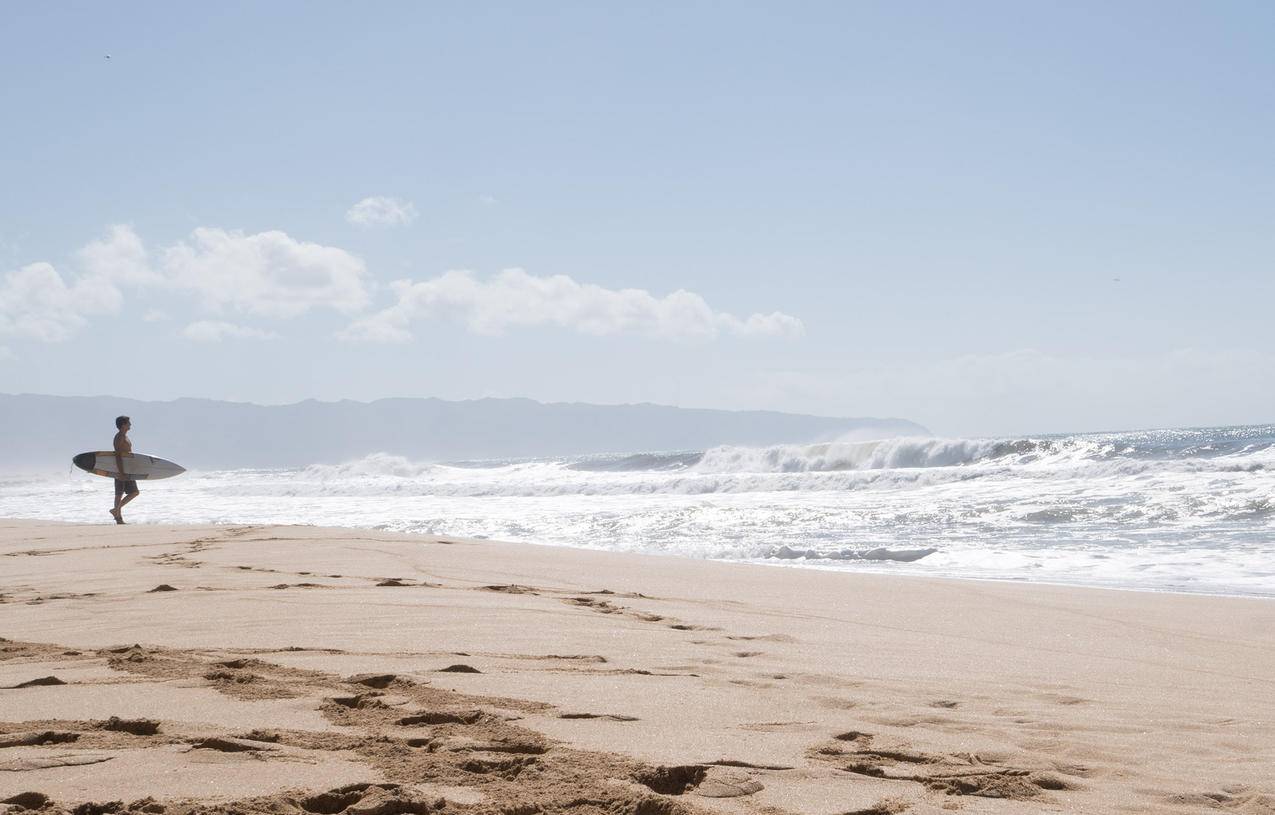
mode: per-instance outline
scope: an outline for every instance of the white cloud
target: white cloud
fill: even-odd
[[[498,199],[490,194],[480,194],[478,197],[479,202],[487,206],[493,206],[498,203]]]
[[[153,265],[144,243],[129,225],[114,225],[102,239],[92,241],[75,253],[78,275],[67,277],[46,261],[30,264],[0,277],[0,334],[47,342],[66,341],[88,324],[88,316],[119,312],[124,300],[123,288],[158,288],[195,295],[214,312],[225,309],[271,317],[294,317],[316,308],[329,308],[347,313],[363,310],[369,301],[364,261],[344,250],[296,240],[281,231],[250,234],[213,228],[196,228],[189,239],[162,250],[160,264]],[[141,318],[148,323],[170,319],[165,312],[153,308]]]
[[[106,238],[88,243],[77,254],[77,258],[86,275],[124,284],[145,285],[161,282],[159,276],[152,268],[142,240],[129,225],[115,225],[110,227]]]
[[[40,261],[8,273],[0,281],[0,335],[9,335],[48,342],[66,341],[86,324],[89,315],[117,312],[122,302],[122,294],[112,282],[100,276],[83,276],[68,283],[52,264]]]
[[[216,310],[231,308],[240,312],[269,317],[294,317],[315,308],[330,308],[344,312],[359,311],[367,305],[366,267],[361,259],[341,249],[295,240],[282,231],[269,231],[250,235],[216,228],[197,228],[189,239],[163,251],[163,269],[170,284],[199,295],[203,303]]]
[[[797,336],[805,330],[800,320],[784,313],[754,314],[744,318],[713,310],[700,295],[680,289],[659,299],[642,289],[609,289],[591,284],[582,284],[565,275],[538,277],[519,269],[508,269],[486,282],[465,271],[452,271],[423,282],[400,280],[391,285],[398,298],[395,305],[354,323],[338,335],[343,339],[399,343],[410,339],[410,325],[414,320],[444,315],[462,320],[472,332],[498,336],[510,328],[552,326],[591,335],[633,334],[664,339],[713,339],[724,333],[742,336]]]
[[[87,324],[89,316],[118,312],[123,302],[120,284],[140,284],[154,282],[156,278],[148,265],[143,244],[130,226],[117,225],[111,227],[103,239],[91,242],[76,253],[80,274],[67,278],[48,262],[32,263],[5,275],[0,281],[0,333],[45,342],[59,342],[69,339]]]
[[[360,342],[393,343],[404,343],[412,340],[412,334],[408,328],[411,318],[406,310],[395,306],[363,319],[357,320],[336,334],[337,338],[342,340]]]
[[[159,309],[150,309],[142,317],[143,321],[149,323],[154,323],[163,322],[171,319],[167,313]]]
[[[5,361],[10,360],[14,358],[13,352],[6,346],[0,346],[0,361]]]
[[[265,340],[276,339],[278,335],[273,332],[266,331],[223,321],[199,321],[188,324],[181,333],[189,339],[201,342],[219,342],[225,339],[248,339]]]
[[[405,225],[415,220],[418,214],[416,208],[411,202],[391,197],[375,196],[362,199],[346,212],[345,219],[351,224],[364,227],[377,226],[394,226]]]

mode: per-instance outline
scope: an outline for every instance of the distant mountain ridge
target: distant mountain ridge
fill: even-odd
[[[833,418],[764,411],[728,411],[651,405],[595,405],[580,403],[542,403],[527,399],[484,399],[456,402],[432,398],[391,398],[369,402],[309,400],[279,407],[191,398],[160,402],[111,397],[74,397],[0,394],[0,419],[5,443],[0,444],[0,467],[9,472],[67,464],[74,453],[110,447],[114,416],[125,414],[133,417],[135,449],[173,459],[190,468],[288,467],[345,461],[379,452],[425,461],[580,455],[599,453],[700,450],[724,444],[759,445],[827,441],[852,433],[883,437],[930,435],[924,427],[903,419]]]

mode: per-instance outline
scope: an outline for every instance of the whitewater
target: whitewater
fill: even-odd
[[[1020,580],[1137,589],[1275,596],[1275,425],[1254,426],[992,439],[897,438],[794,445],[500,461],[418,462],[384,452],[353,461],[291,469],[190,472],[176,479],[146,484],[129,518],[140,523],[290,523],[366,528],[818,568],[933,576]],[[70,469],[57,475],[0,477],[0,516],[108,523],[111,482]]]

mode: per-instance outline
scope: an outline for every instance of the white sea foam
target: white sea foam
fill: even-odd
[[[405,531],[835,568],[1275,595],[1275,426],[1011,439],[858,439],[818,444],[504,462],[430,463],[382,453],[348,462],[317,464],[297,470],[197,472],[147,486],[134,509],[134,520],[161,522],[278,522],[377,527]],[[107,483],[79,473],[59,481],[0,481],[0,515],[99,521]],[[867,552],[904,553],[927,549],[935,552],[903,562],[862,557]]]
[[[968,464],[987,457],[995,450],[999,443],[993,440],[914,438],[893,438],[877,440],[806,445],[787,445],[758,448],[726,446],[708,450],[695,466],[696,471],[711,473],[777,473],[942,467]]]
[[[374,479],[380,477],[407,479],[424,477],[437,468],[434,464],[413,462],[404,457],[382,453],[376,453],[353,461],[336,464],[313,464],[303,469],[298,476],[302,479],[313,481],[350,481],[360,479]]]

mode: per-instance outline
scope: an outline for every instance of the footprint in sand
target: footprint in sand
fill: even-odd
[[[860,731],[848,731],[834,736],[834,742],[815,747],[807,754],[818,760],[834,763],[840,771],[876,778],[915,782],[932,791],[952,795],[1019,800],[1029,800],[1041,797],[1045,792],[1075,789],[1073,784],[1042,768],[1007,765],[994,756],[970,754],[932,754],[912,750],[904,743],[894,740],[884,743],[872,734]]]
[[[238,740],[218,737],[211,737],[192,742],[191,750],[211,750],[230,753],[244,752],[253,753],[267,751],[273,748]]]
[[[0,803],[16,806],[21,809],[34,810],[41,809],[51,804],[52,800],[48,796],[41,793],[33,792],[23,792],[0,801]]]
[[[122,732],[137,736],[148,736],[158,734],[160,727],[159,722],[147,719],[123,719],[113,716],[108,719],[97,723],[97,729],[116,732]]]
[[[538,595],[539,591],[533,587],[516,584],[497,584],[482,586],[479,590],[484,591],[511,594],[519,594]]]
[[[18,733],[0,736],[0,748],[31,746],[41,746],[51,744],[71,743],[77,741],[81,737],[79,733],[52,731]]]
[[[717,798],[740,797],[753,794],[763,789],[763,785],[738,769],[707,765],[656,766],[635,774],[633,779],[659,794],[679,796],[691,793],[704,797]]]
[[[479,710],[466,710],[464,711],[425,711],[398,719],[396,723],[401,726],[454,724],[471,725],[476,724],[484,719],[484,713]]]
[[[384,689],[395,683],[400,681],[410,684],[410,680],[401,680],[396,674],[361,674],[348,677],[345,681],[353,684],[357,684],[376,689]]]
[[[50,675],[25,681],[11,686],[5,686],[4,689],[18,689],[45,686],[55,686],[66,685],[67,683],[55,676]]]
[[[619,714],[568,713],[561,713],[557,718],[570,720],[581,719],[605,719],[620,722],[631,722],[640,720],[636,717]]]

